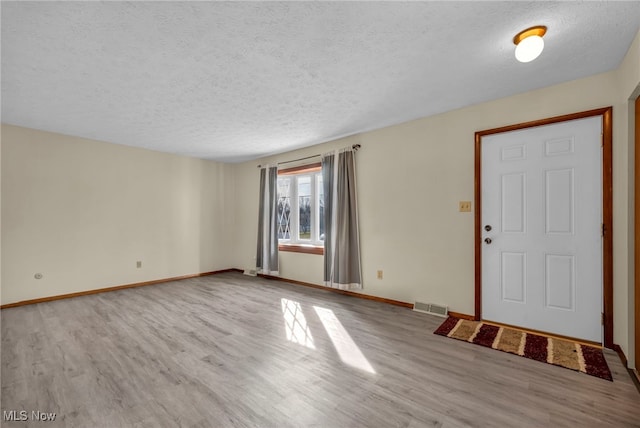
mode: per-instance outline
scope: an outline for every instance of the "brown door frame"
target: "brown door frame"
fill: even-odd
[[[474,185],[475,201],[475,320],[482,320],[481,307],[481,280],[482,276],[481,243],[482,236],[481,213],[482,204],[481,197],[481,143],[484,136],[551,124],[596,116],[602,116],[603,172],[603,266],[603,312],[604,334],[604,347],[613,348],[613,247],[612,210],[612,106],[603,108],[565,115],[475,132],[475,181]]]
[[[634,200],[635,198],[634,209],[634,234],[635,232],[634,245],[635,251],[634,256],[635,286],[635,309],[634,313],[635,321],[635,363],[636,373],[640,375],[640,95],[635,102],[635,154],[634,159],[635,179]]]

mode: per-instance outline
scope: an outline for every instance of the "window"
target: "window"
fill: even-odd
[[[324,238],[324,205],[322,176],[320,163],[308,166],[288,169],[279,171],[277,190],[278,194],[278,227],[279,249],[283,251],[291,251],[323,254]]]

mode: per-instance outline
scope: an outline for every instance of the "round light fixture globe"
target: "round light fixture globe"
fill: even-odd
[[[518,61],[525,63],[529,62],[535,59],[540,55],[544,48],[544,41],[542,37],[546,33],[547,27],[543,26],[535,26],[527,29],[519,33],[514,37],[513,41],[516,46],[515,52],[515,56]]]
[[[518,61],[525,63],[529,62],[537,58],[542,52],[544,48],[544,41],[542,37],[538,36],[529,36],[521,41],[516,47],[515,52],[515,56]]]

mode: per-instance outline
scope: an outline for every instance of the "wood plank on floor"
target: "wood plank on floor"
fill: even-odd
[[[640,427],[640,395],[614,352],[604,351],[614,378],[613,382],[432,334],[443,319],[398,307],[309,288],[231,273],[217,275],[1,310],[1,410],[56,412],[57,418],[45,426],[74,427],[383,427],[605,426]],[[43,422],[2,422],[7,427],[43,426]],[[293,341],[287,339],[287,325],[293,328]],[[283,306],[291,311],[285,318]]]

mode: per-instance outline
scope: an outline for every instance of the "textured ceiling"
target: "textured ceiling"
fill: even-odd
[[[222,161],[241,161],[319,143],[617,68],[625,54],[640,24],[640,2],[276,2],[1,2],[2,120],[7,123],[133,146]],[[536,24],[548,25],[545,50],[538,60],[524,65],[514,60],[512,38],[518,31]]]

